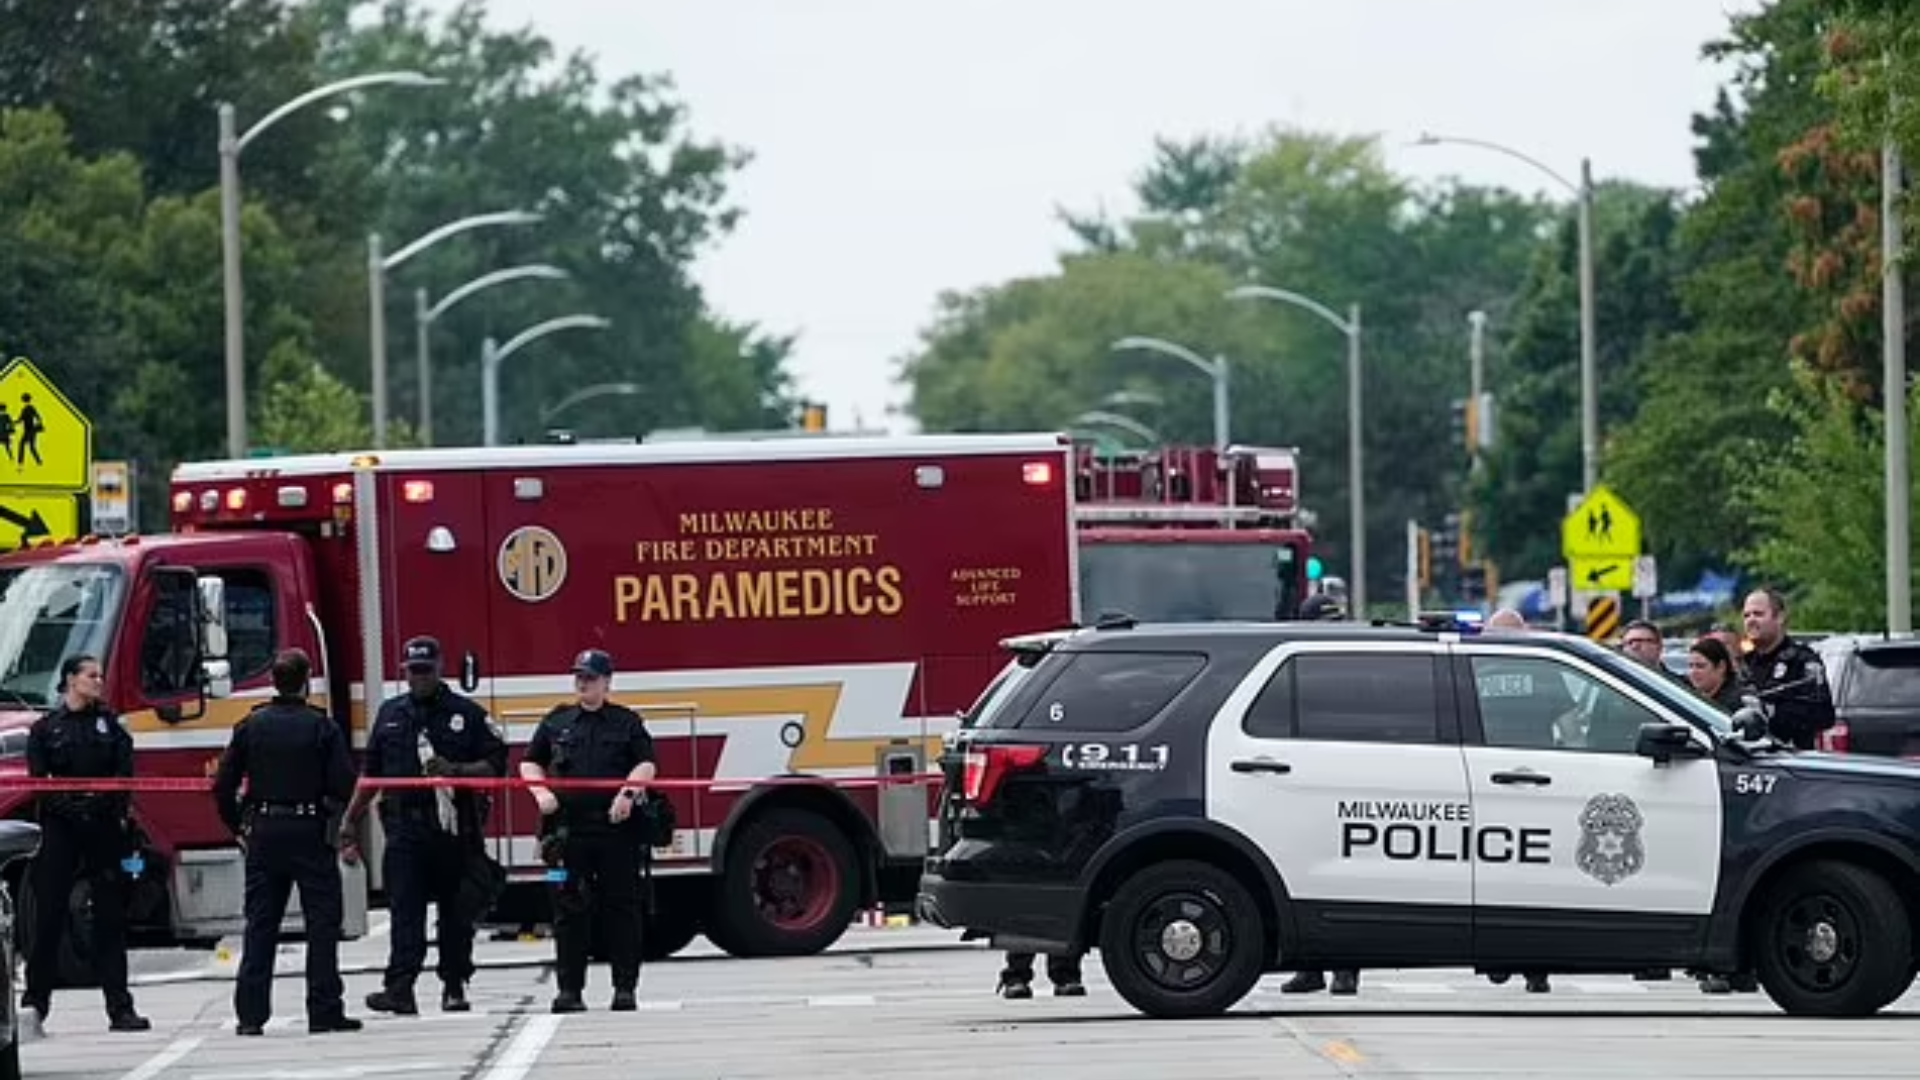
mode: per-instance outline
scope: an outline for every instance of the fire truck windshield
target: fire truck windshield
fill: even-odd
[[[1083,543],[1079,552],[1082,619],[1089,622],[1108,612],[1124,613],[1144,622],[1263,621],[1292,617],[1302,599],[1303,558],[1295,547],[1270,543],[1183,541],[1179,542],[1115,542]]]
[[[106,650],[124,590],[124,575],[119,567],[107,565],[40,564],[0,570],[0,708],[11,706],[49,707],[57,698],[61,662],[72,655],[91,654],[106,662]]]

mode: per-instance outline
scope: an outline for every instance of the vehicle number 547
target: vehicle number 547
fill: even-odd
[[[1769,774],[1752,774],[1745,773],[1735,775],[1735,791],[1740,794],[1767,794],[1772,792],[1778,779],[1777,775]]]

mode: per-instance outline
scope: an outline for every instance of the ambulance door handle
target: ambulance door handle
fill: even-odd
[[[1243,759],[1232,762],[1231,767],[1232,771],[1245,774],[1258,773],[1268,773],[1280,775],[1290,774],[1292,768],[1289,764],[1264,758],[1249,760]]]
[[[1506,785],[1523,784],[1538,786],[1548,786],[1551,782],[1550,776],[1528,770],[1495,772],[1491,778],[1493,783]]]

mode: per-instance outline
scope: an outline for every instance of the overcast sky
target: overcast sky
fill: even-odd
[[[1400,172],[1546,190],[1552,182],[1500,156],[1466,148],[1403,148],[1424,129],[1491,140],[1519,148],[1571,178],[1588,155],[1597,174],[1682,186],[1692,179],[1690,114],[1708,104],[1723,74],[1698,58],[1702,43],[1723,33],[1729,12],[1758,8],[1757,0],[1192,0],[946,0],[491,0],[488,10],[502,26],[534,25],[564,50],[587,49],[608,77],[634,72],[670,72],[698,132],[750,148],[756,158],[731,186],[747,217],[695,270],[720,312],[800,336],[793,367],[803,392],[828,404],[833,427],[903,427],[893,361],[912,349],[939,292],[1048,271],[1067,239],[1054,207],[1124,209],[1156,135],[1251,132],[1272,123],[1383,136]]]

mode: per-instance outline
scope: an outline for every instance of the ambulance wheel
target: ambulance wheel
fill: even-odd
[[[1768,891],[1750,931],[1756,973],[1770,996],[1789,1016],[1853,1017],[1872,1015],[1890,1003],[1910,984],[1914,934],[1908,912],[1898,892],[1879,874],[1849,862],[1816,862],[1792,868]]]
[[[58,988],[89,988],[98,984],[93,970],[90,910],[90,885],[80,881],[72,890],[57,956],[56,984]],[[39,901],[28,874],[19,884],[16,917],[16,942],[21,958],[31,957],[38,916]]]
[[[754,817],[729,841],[725,868],[719,878],[706,932],[715,944],[736,957],[813,956],[833,944],[851,924],[857,905],[860,883],[854,845],[834,824],[817,814],[797,808],[778,808]]]
[[[657,878],[654,887],[660,891],[651,914],[645,919],[642,936],[642,958],[649,962],[666,959],[687,947],[700,932],[697,910],[687,890],[660,890],[660,884]]]
[[[1265,932],[1261,912],[1253,895],[1232,875],[1211,863],[1185,860],[1154,864],[1133,875],[1120,886],[1100,919],[1099,944],[1103,967],[1118,994],[1147,1016],[1166,1018],[1208,1017],[1223,1014],[1251,992],[1263,973]]]

